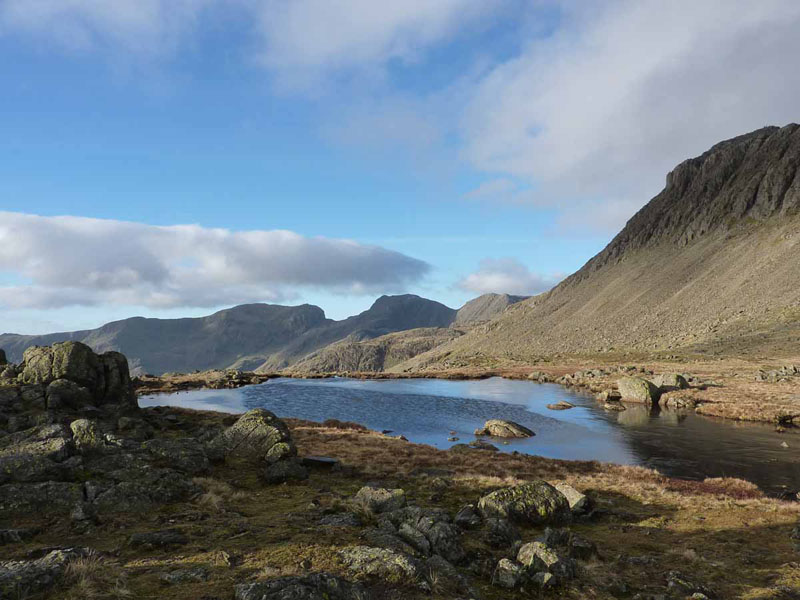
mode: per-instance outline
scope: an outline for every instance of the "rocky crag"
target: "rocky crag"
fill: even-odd
[[[668,175],[665,189],[640,210],[602,252],[549,292],[514,305],[491,322],[402,366],[410,370],[496,364],[500,361],[531,362],[558,354],[651,353],[658,352],[738,356],[777,356],[797,353],[795,341],[800,331],[800,125],[768,127],[718,144],[700,156],[683,162]]]

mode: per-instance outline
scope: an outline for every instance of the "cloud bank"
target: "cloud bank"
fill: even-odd
[[[561,276],[545,276],[534,273],[516,259],[510,258],[488,258],[481,261],[478,270],[462,279],[456,284],[460,289],[478,294],[493,293],[502,293],[525,296],[538,294],[550,289],[560,280]]]
[[[7,273],[17,281],[0,287],[0,306],[8,308],[52,308],[76,305],[140,305],[157,308],[181,306],[208,307],[258,301],[279,301],[294,296],[299,288],[317,288],[336,293],[369,294],[400,291],[424,277],[430,268],[427,263],[388,249],[347,240],[318,237],[305,237],[290,231],[235,231],[207,228],[195,225],[155,226],[119,221],[72,217],[45,217],[0,211],[0,275]]]

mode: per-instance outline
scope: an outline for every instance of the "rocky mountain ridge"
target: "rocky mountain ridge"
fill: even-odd
[[[529,362],[555,354],[673,351],[740,355],[793,353],[800,328],[800,152],[800,126],[793,124],[782,127],[769,127],[719,143],[700,156],[680,163],[668,176],[665,188],[634,216],[606,248],[551,291],[512,306],[492,321],[397,368],[401,370],[487,365],[505,360]]]
[[[40,335],[0,334],[0,347],[12,362],[20,362],[26,348],[68,341],[81,341],[98,352],[117,351],[127,354],[133,373],[191,372],[197,370],[233,368],[247,370],[276,371],[286,367],[333,344],[345,344],[328,356],[334,356],[348,344],[357,348],[360,343],[399,332],[414,331],[410,336],[396,336],[368,347],[350,352],[347,360],[336,362],[344,368],[356,361],[378,367],[388,357],[390,365],[405,360],[459,335],[460,331],[446,329],[456,322],[463,330],[475,321],[487,319],[503,310],[517,298],[490,293],[469,302],[459,312],[437,302],[409,294],[396,296],[381,296],[367,311],[340,321],[328,319],[322,309],[313,305],[287,306],[263,304],[241,305],[200,318],[158,319],[136,317],[106,324],[96,329]]]

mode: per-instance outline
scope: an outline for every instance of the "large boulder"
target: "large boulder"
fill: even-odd
[[[666,373],[664,374],[656,375],[652,380],[653,384],[659,388],[661,392],[672,391],[683,389],[687,389],[689,386],[688,382],[684,376],[676,373]]]
[[[532,430],[522,425],[512,421],[497,419],[492,419],[485,422],[484,426],[475,431],[475,435],[482,436],[488,436],[508,438],[525,438],[534,436],[535,434]]]
[[[132,390],[127,360],[123,355],[117,352],[110,352],[100,355],[95,354],[90,347],[79,342],[70,341],[55,344],[48,347],[33,346],[24,351],[20,379],[23,384],[36,384],[48,386],[57,380],[66,380],[88,390],[97,405],[111,404],[136,405],[135,395]]]
[[[274,463],[282,459],[296,455],[296,450],[287,425],[270,412],[264,409],[253,409],[241,416],[236,423],[217,436],[209,445],[209,453],[212,458],[219,459],[239,458],[258,463]]]
[[[572,516],[569,503],[564,495],[554,487],[542,480],[537,480],[521,485],[500,489],[480,498],[478,508],[484,518],[506,518],[521,523],[537,525],[570,521]]]
[[[622,377],[617,383],[620,394],[623,401],[642,403],[649,405],[657,404],[661,393],[658,387],[648,380],[638,377]]]
[[[404,489],[389,489],[364,486],[355,494],[355,500],[373,513],[379,513],[388,512],[400,509],[406,506],[406,497]]]

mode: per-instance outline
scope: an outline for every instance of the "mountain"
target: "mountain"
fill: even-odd
[[[128,356],[133,371],[159,374],[173,371],[184,372],[214,368],[260,368],[264,370],[281,368],[324,346],[344,339],[361,340],[378,337],[391,332],[422,327],[448,327],[456,317],[456,311],[436,302],[411,295],[380,297],[368,311],[341,321],[328,320],[321,308],[312,305],[286,306],[263,304],[242,305],[199,318],[157,319],[137,317],[109,323],[97,329],[35,336],[0,334],[0,347],[5,350],[10,361],[18,363],[25,348],[35,345],[49,345],[56,342],[70,340],[82,341],[98,352],[117,350]]]
[[[681,163],[667,176],[665,188],[635,215],[605,249],[551,291],[512,305],[495,319],[402,365],[401,369],[440,368],[514,361],[528,362],[547,355],[667,350],[718,355],[796,354],[800,335],[800,126],[793,124],[782,127],[768,127],[719,143],[700,156]]]
[[[505,294],[487,293],[467,302],[463,307],[458,310],[455,321],[455,325],[473,325],[490,320],[504,311],[511,305],[529,298],[526,296],[516,296]]]
[[[281,369],[309,354],[332,343],[345,339],[354,342],[378,337],[389,333],[417,328],[440,327],[447,327],[456,319],[456,311],[442,304],[412,294],[395,296],[380,296],[368,310],[344,320],[332,323],[327,326],[310,330],[300,335],[280,351],[272,355],[256,369],[260,371],[272,371]]]

